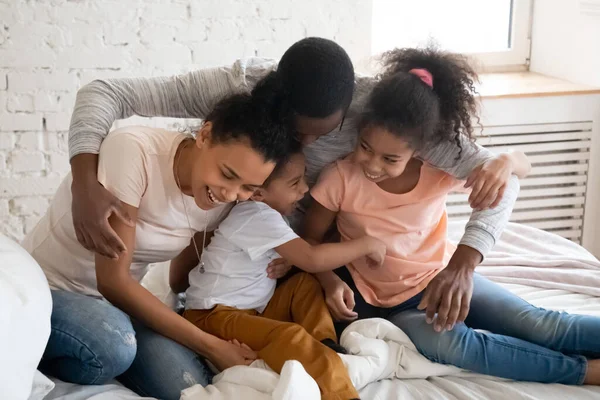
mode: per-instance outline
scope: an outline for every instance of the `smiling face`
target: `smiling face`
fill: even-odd
[[[291,156],[284,166],[276,172],[276,176],[271,179],[265,187],[259,188],[251,198],[256,201],[262,201],[283,215],[287,216],[292,214],[296,207],[297,202],[302,199],[308,190],[307,184],[305,180],[305,174],[306,170],[305,163],[305,159],[303,153],[298,153]]]
[[[396,178],[402,174],[415,152],[409,145],[408,142],[382,127],[370,125],[361,130],[357,147],[353,156],[353,161],[361,166],[366,177],[372,181],[378,183],[391,178]]]
[[[263,155],[251,147],[249,141],[245,139],[228,141],[221,143],[213,143],[211,139],[211,123],[207,122],[198,133],[194,146],[190,146],[190,151],[187,157],[187,169],[185,183],[182,177],[182,189],[185,193],[193,196],[198,207],[208,210],[224,203],[248,200],[256,189],[262,185],[275,167],[275,163],[264,159]]]

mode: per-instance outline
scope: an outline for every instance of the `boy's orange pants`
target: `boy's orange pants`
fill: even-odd
[[[321,287],[314,277],[306,273],[298,273],[278,287],[263,313],[259,314],[254,310],[239,310],[235,308],[220,305],[210,310],[186,310],[183,316],[201,329],[225,340],[236,339],[252,348],[274,371],[280,373],[286,360],[296,360],[301,362],[305,369],[317,383],[321,391],[322,399],[330,400],[346,400],[360,397],[350,379],[346,368],[338,354],[319,341],[326,339],[337,340],[332,320],[323,298]]]

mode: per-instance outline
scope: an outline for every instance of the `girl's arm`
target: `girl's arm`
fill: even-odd
[[[194,240],[190,240],[190,244],[177,256],[170,262],[169,277],[169,283],[171,290],[175,293],[181,293],[187,290],[189,286],[189,274],[193,268],[197,267],[199,261],[194,244]],[[198,251],[202,256],[202,244],[204,240],[204,232],[198,232],[194,235],[196,243],[198,246]],[[215,232],[207,232],[205,245],[209,244]]]
[[[302,237],[309,243],[314,245],[323,243],[325,236],[329,231],[333,225],[336,219],[337,213],[328,209],[312,198],[311,203],[305,215],[302,231]]]
[[[350,287],[345,283],[332,271],[327,271],[315,274],[316,278],[324,289],[325,295],[326,303],[334,319],[338,321],[351,321],[356,319],[359,315],[353,310],[355,305],[354,300],[354,294]],[[310,244],[318,244],[322,242],[333,223],[337,214],[313,200],[311,205],[305,217],[304,230],[304,237]]]
[[[147,290],[138,282],[132,278],[129,272],[135,241],[135,228],[123,223],[121,219],[111,216],[109,223],[126,245],[128,250],[116,260],[96,255],[96,271],[98,291],[111,303],[158,333],[175,341],[212,360],[221,368],[239,364],[248,364],[254,357],[254,353],[237,346],[233,345],[201,330],[169,308]],[[138,209],[129,205],[124,205],[131,218],[137,219]]]

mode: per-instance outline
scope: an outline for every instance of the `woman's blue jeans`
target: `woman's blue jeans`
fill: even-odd
[[[210,383],[213,375],[202,358],[189,349],[159,334],[132,320],[123,312],[106,301],[83,295],[59,290],[52,290],[53,308],[51,320],[51,335],[40,365],[40,370],[44,373],[68,382],[90,385],[95,384],[103,384],[112,379],[116,378],[126,386],[141,395],[163,399],[179,399],[181,391],[195,384],[206,385]]]

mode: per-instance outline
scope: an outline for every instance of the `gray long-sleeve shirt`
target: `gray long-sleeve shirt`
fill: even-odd
[[[203,119],[222,98],[232,94],[251,90],[258,81],[277,66],[276,61],[257,58],[236,61],[232,66],[198,70],[183,75],[167,77],[96,80],[81,88],[78,93],[69,131],[69,150],[71,158],[80,153],[97,154],[114,121],[136,115],[150,117],[174,117]],[[353,151],[357,136],[356,118],[362,109],[375,80],[369,77],[357,77],[355,94],[342,129],[333,131],[305,148],[307,163],[307,179],[309,186],[314,185],[323,167]],[[513,175],[506,189],[502,200],[496,208],[473,212],[460,243],[476,249],[484,256],[492,248],[508,221],[519,191],[518,179]],[[460,149],[455,143],[443,142],[421,153],[420,158],[434,166],[460,179],[465,179],[475,167],[493,156],[491,152],[463,137],[461,158],[457,158]],[[299,220],[301,214],[292,218],[293,223]]]

